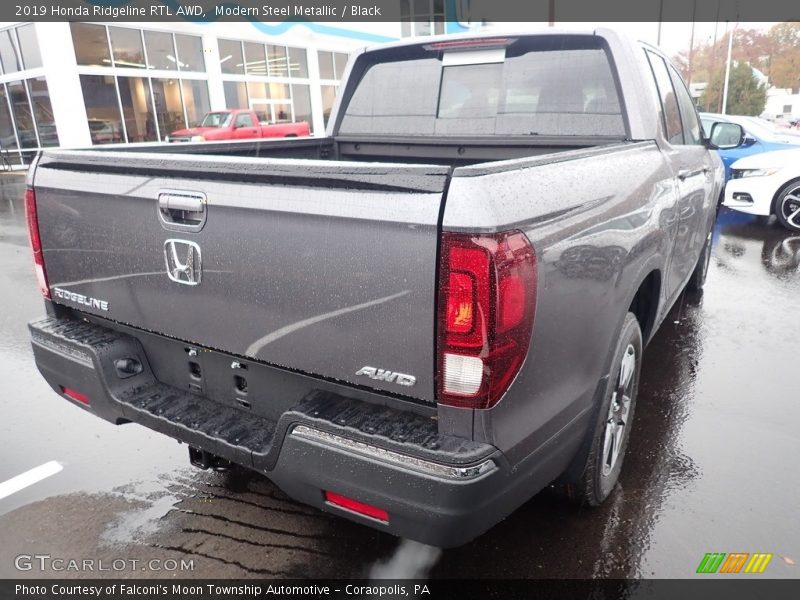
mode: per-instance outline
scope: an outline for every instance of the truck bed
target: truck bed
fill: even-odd
[[[486,146],[309,139],[179,145],[113,150],[45,150],[35,168],[35,184],[49,284],[54,288],[54,301],[123,325],[334,381],[366,386],[397,396],[434,403],[436,278],[441,209],[455,166],[485,157],[498,148]],[[630,143],[575,150],[573,146],[558,146],[562,153],[483,163],[462,169],[500,170],[581,159],[630,147]],[[196,252],[196,281],[187,283],[169,275],[170,262]],[[393,162],[374,162],[378,155],[385,159],[390,147],[398,154],[424,150],[428,154],[439,154],[430,164],[414,164],[408,156],[392,156]],[[165,204],[195,202],[201,213],[188,213]],[[505,146],[505,154],[531,152],[531,143]],[[365,377],[363,368],[398,374],[382,380],[379,376]],[[422,151],[412,157],[418,161],[428,160]]]
[[[530,136],[521,136],[485,139],[471,137],[457,138],[359,137],[337,136],[318,138],[298,138],[267,140],[250,140],[196,143],[176,145],[130,145],[125,147],[124,152],[184,154],[261,158],[311,159],[345,161],[443,165],[454,167],[551,154],[623,142],[621,138],[607,137],[577,138]],[[114,147],[99,147],[93,150],[114,153]]]

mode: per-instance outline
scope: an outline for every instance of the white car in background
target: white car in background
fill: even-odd
[[[767,216],[774,214],[782,225],[795,232],[800,232],[800,149],[766,152],[745,157],[733,163],[731,178],[726,185],[723,205],[735,210],[756,215]]]

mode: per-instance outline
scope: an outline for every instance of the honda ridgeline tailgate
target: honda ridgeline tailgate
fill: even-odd
[[[36,169],[34,183],[46,269],[53,301],[94,315],[203,346],[252,358],[310,374],[433,401],[437,220],[449,169],[437,166],[87,151],[44,151]]]

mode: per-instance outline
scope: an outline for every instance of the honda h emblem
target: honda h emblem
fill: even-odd
[[[201,265],[201,249],[196,243],[190,241],[177,239],[167,239],[164,245],[167,273],[171,280],[178,283],[192,286],[200,284],[202,272]]]

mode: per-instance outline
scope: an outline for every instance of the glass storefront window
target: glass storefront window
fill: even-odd
[[[333,52],[321,51],[318,54],[320,78],[330,80],[335,79],[335,73],[333,61]]]
[[[289,100],[291,96],[290,95],[289,85],[285,84],[277,83],[268,83],[269,97],[275,100],[280,99],[284,99]]]
[[[178,65],[181,71],[205,72],[205,64],[201,38],[198,36],[180,34],[175,33],[175,41],[177,49],[177,57]]]
[[[188,127],[196,126],[202,119],[205,114],[210,111],[210,105],[208,89],[206,81],[198,80],[182,80],[183,99],[188,120]]]
[[[248,75],[256,75],[267,76],[267,64],[265,58],[265,54],[264,45],[260,44],[244,42],[244,52],[246,71]]]
[[[220,64],[222,73],[229,74],[244,74],[244,62],[242,52],[242,47],[241,42],[222,39],[218,40],[219,48]]]
[[[23,81],[14,81],[7,84],[8,94],[10,100],[12,112],[12,116],[16,125],[19,142],[21,148],[37,148],[38,142],[31,111],[27,89]]]
[[[263,104],[255,103],[252,109],[255,112],[260,123],[268,123],[272,120],[271,117],[270,105],[261,103]]]
[[[13,120],[9,108],[6,88],[5,84],[0,84],[0,150],[18,149],[18,144],[14,129]]]
[[[291,88],[293,100],[294,114],[294,120],[297,122],[307,122],[312,129],[313,127],[313,122],[310,97],[310,90],[308,85],[292,84]]]
[[[247,82],[247,94],[250,100],[250,101],[259,100],[265,100],[270,98],[268,89],[268,85],[262,82]]]
[[[103,25],[71,22],[70,25],[73,43],[78,65],[97,66],[110,66],[111,62],[106,31],[106,27]]]
[[[283,46],[267,45],[267,54],[268,72],[269,76],[287,77],[289,73],[288,68],[286,48]]]
[[[33,109],[35,122],[39,137],[39,142],[41,147],[51,147],[59,145],[59,141],[54,118],[47,84],[44,76],[27,80],[31,102]]]
[[[145,68],[144,52],[142,42],[141,30],[124,28],[108,26],[114,62],[114,66],[118,67],[135,68]]]
[[[231,109],[244,108],[248,108],[248,100],[246,86],[244,82],[237,82],[227,81],[223,83],[225,96],[226,108]]]
[[[342,53],[334,53],[335,73],[335,79],[341,80],[343,76],[344,70],[348,60],[348,54]]]
[[[403,37],[416,36],[421,36],[444,33],[444,0],[400,0],[400,18]]]
[[[127,135],[127,141],[131,143],[150,141],[158,141],[153,113],[149,83],[146,78],[138,77],[118,77],[119,92]]]
[[[289,76],[291,77],[308,78],[308,70],[306,50],[301,48],[293,48],[288,48],[289,66]]]
[[[176,75],[178,71],[200,73],[206,72],[201,36],[86,23],[69,23],[78,65],[85,67],[103,67],[106,74],[78,74],[92,144],[159,141],[173,131],[197,124],[210,109],[209,89],[207,80],[182,79]],[[0,84],[0,149],[13,150],[7,160],[17,163],[32,156],[36,148],[59,146],[59,141],[46,77],[34,77]],[[34,24],[23,24],[0,32],[0,65],[6,73],[43,67]],[[237,82],[225,84],[226,97],[236,107],[248,107],[246,84]],[[256,74],[265,75],[267,70],[264,45],[248,44],[248,60],[253,61]],[[175,72],[175,78],[138,77],[118,75],[118,69],[146,69]],[[234,72],[245,71],[240,42],[227,42],[236,55],[229,58]],[[261,83],[262,96],[269,96],[267,84]]]
[[[152,83],[154,105],[161,138],[162,140],[172,132],[186,127],[181,96],[181,87],[178,79],[159,79],[153,78]]]
[[[41,147],[51,147],[59,144],[47,83],[44,77],[0,83],[0,149],[29,150],[28,152],[15,153],[5,156],[11,163],[20,164],[23,159],[28,160],[35,152],[30,150]],[[0,31],[0,64],[4,73],[8,74],[23,70],[40,68],[42,63],[34,24],[24,24]]]
[[[3,72],[7,74],[16,72],[21,70],[21,66],[15,45],[13,41],[14,29],[7,29],[0,32],[0,60],[2,63]]]
[[[41,67],[42,63],[36,35],[34,24],[27,24],[17,28],[17,32],[20,51],[25,69],[32,69]]]
[[[324,85],[320,87],[322,92],[323,114],[324,120],[326,127],[330,116],[336,95],[337,90],[337,86]]]
[[[171,33],[158,32],[144,30],[144,37],[147,54],[148,67],[153,69],[170,70],[177,70],[177,65],[175,56],[176,52],[173,46],[173,39]]]
[[[123,141],[121,118],[117,99],[115,82],[113,76],[107,75],[80,75],[80,80],[92,143],[97,144],[113,143]]]

